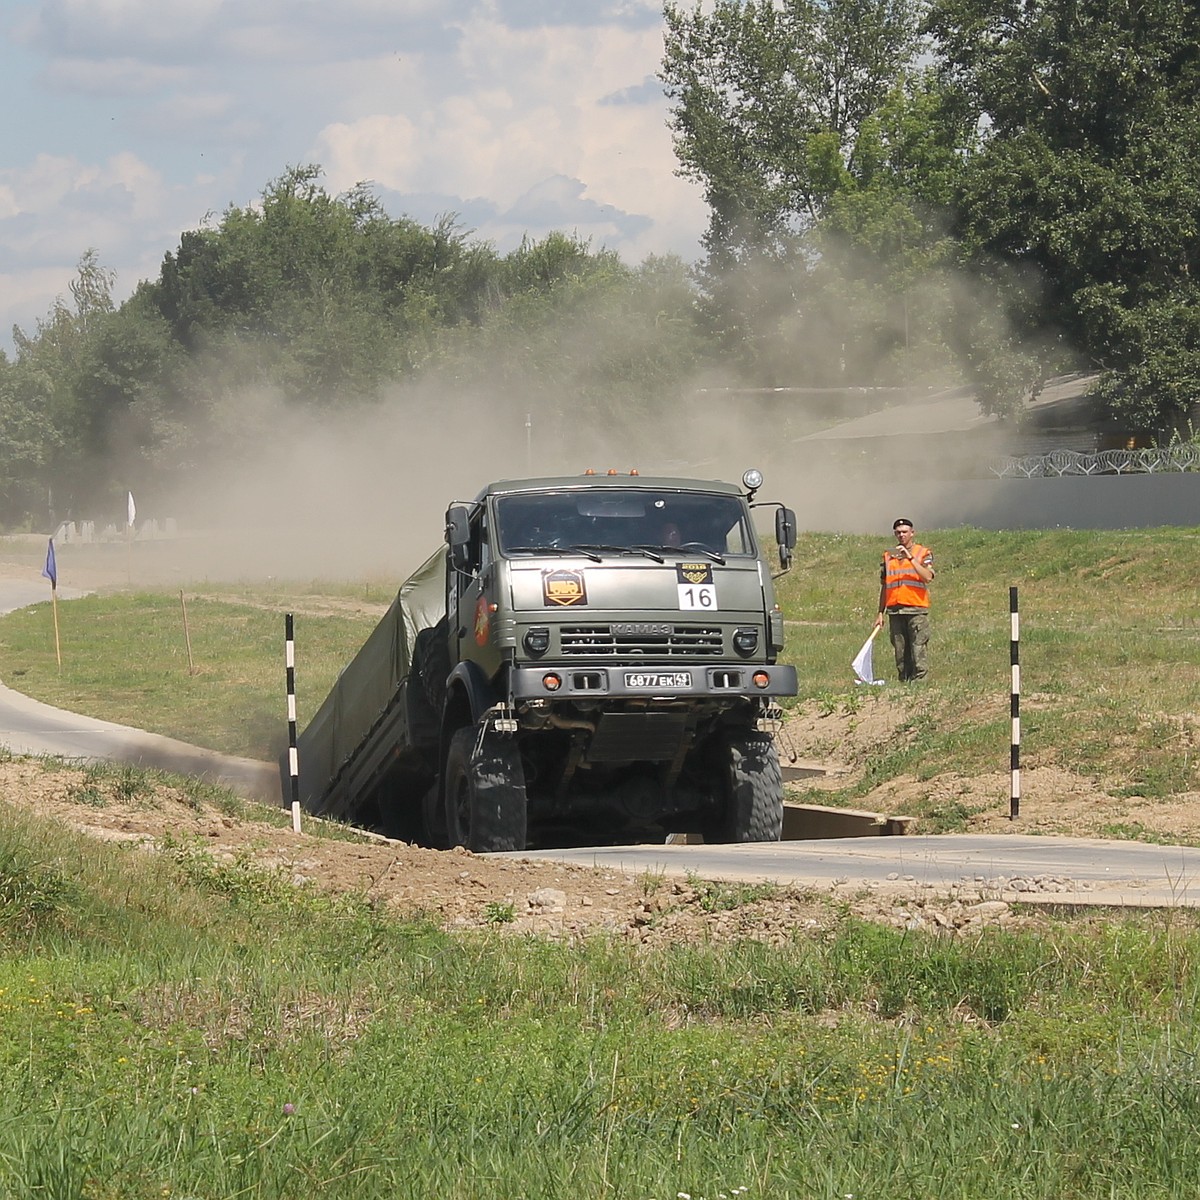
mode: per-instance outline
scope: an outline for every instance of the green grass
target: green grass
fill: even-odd
[[[1192,717],[1200,703],[1200,618],[1188,564],[1200,545],[1200,530],[1184,529],[991,533],[967,528],[921,535],[934,551],[932,677],[927,686],[854,692],[849,665],[877,612],[879,538],[807,535],[798,546],[797,568],[780,582],[781,601],[789,624],[787,658],[798,665],[803,698],[827,709],[902,701],[910,717],[907,737],[872,754],[864,780],[840,798],[848,800],[897,775],[953,769],[967,776],[1007,766],[1011,733],[1010,586],[1019,588],[1023,766],[1058,766],[1100,781],[1112,781],[1117,794],[1163,797],[1197,789],[1197,728]],[[874,662],[877,676],[894,681],[890,646],[877,639]]]
[[[157,732],[227,753],[262,759],[273,758],[286,744],[285,606],[271,593],[262,593],[254,604],[192,596],[187,602],[188,632],[186,637],[179,595],[114,592],[58,604],[62,668],[56,662],[50,604],[35,605],[0,618],[0,678],[22,692],[56,706]],[[315,711],[341,667],[351,658],[374,623],[370,616],[305,615],[296,620],[298,718],[302,725]]]
[[[358,897],[331,898],[242,861],[219,863],[198,846],[174,845],[158,856],[97,842],[8,810],[0,827],[0,1195],[124,1200],[167,1196],[478,1197],[786,1197],[843,1200],[847,1195],[932,1200],[1193,1197],[1199,1187],[1200,930],[1192,913],[1053,923],[1043,934],[992,929],[964,939],[867,924],[831,909],[819,932],[796,931],[783,947],[749,942],[649,949],[606,937],[569,945],[507,935],[502,913],[482,932],[450,935],[418,921],[392,919]]]

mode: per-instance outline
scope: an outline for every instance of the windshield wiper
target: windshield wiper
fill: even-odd
[[[694,553],[699,553],[707,556],[720,565],[725,565],[726,559],[724,554],[698,543],[688,543],[681,547],[675,548],[674,552],[684,557]]]
[[[664,561],[657,547],[646,545],[633,545],[585,544],[574,547],[582,551],[623,555],[640,554],[660,563]]]
[[[583,555],[596,562],[602,562],[601,556],[593,551],[592,547],[576,546],[529,546],[520,545],[507,547],[505,553],[510,554],[524,554],[543,555],[576,556]]]
[[[681,546],[659,545],[654,546],[644,545],[637,545],[634,549],[649,553],[654,552],[655,557],[662,554],[685,558],[691,555],[700,554],[708,556],[720,565],[724,565],[726,560],[724,555],[702,544],[692,542]]]

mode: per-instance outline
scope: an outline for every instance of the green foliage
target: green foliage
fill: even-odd
[[[484,919],[490,924],[509,924],[515,920],[515,905],[511,902],[492,901],[487,903],[484,908]]]
[[[730,911],[766,899],[775,898],[780,890],[777,884],[770,882],[736,884],[705,881],[689,873],[687,882],[698,897],[700,908],[706,912]]]
[[[816,219],[847,178],[843,163],[854,169],[854,151],[858,137],[916,52],[916,7],[907,0],[837,0],[829,4],[793,3],[782,6],[750,0],[720,0],[710,11],[698,5],[689,11],[671,2],[665,8],[667,32],[661,76],[674,106],[672,118],[676,149],[685,174],[701,182],[712,213],[707,243],[718,269],[736,258],[743,249],[765,249],[796,223]]]
[[[958,215],[966,253],[976,272],[1005,292],[1007,312],[1017,335],[1051,363],[1064,343],[1084,360],[1107,371],[1103,395],[1133,426],[1156,431],[1183,419],[1197,395],[1200,367],[1197,309],[1197,229],[1200,222],[1200,156],[1197,118],[1200,76],[1193,51],[1200,33],[1200,16],[1191,0],[1158,0],[1136,6],[1113,0],[1082,6],[1070,0],[1047,0],[1013,9],[978,0],[933,0],[927,26],[937,42],[944,82],[986,124],[986,134],[968,164]],[[1013,380],[1004,390],[1011,409],[1024,381]]]
[[[79,887],[58,863],[44,860],[39,852],[24,840],[10,836],[0,848],[0,936],[6,939],[14,932],[29,934],[37,927],[51,922],[68,913],[79,898]]]
[[[711,211],[704,268],[706,311],[713,331],[759,382],[795,385],[896,384],[936,376],[947,368],[946,332],[952,304],[943,273],[956,249],[947,232],[946,212],[970,135],[962,114],[918,63],[917,6],[902,0],[773,6],[748,0],[723,0],[713,8],[668,6],[666,50],[661,75],[672,101],[676,150],[686,174],[702,183]]]
[[[535,409],[549,444],[566,428],[578,434],[581,410],[598,430],[609,430],[618,411],[636,422],[693,374],[698,356],[691,281],[679,260],[651,258],[636,268],[576,237],[554,232],[501,258],[488,244],[470,240],[450,214],[428,228],[406,218],[392,219],[364,184],[336,198],[325,191],[316,165],[293,166],[266,187],[260,201],[183,234],[155,280],[144,281],[118,310],[110,300],[112,277],[88,250],[71,287],[73,304],[58,301],[32,335],[16,331],[17,361],[0,361],[0,523],[52,523],[62,514],[102,519],[113,498],[130,488],[147,504],[210,460],[253,463],[282,413],[295,406],[342,419],[375,404],[396,384],[436,378],[470,401],[476,395]]]

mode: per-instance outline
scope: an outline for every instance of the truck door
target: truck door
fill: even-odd
[[[452,572],[448,611],[458,614],[452,629],[456,641],[457,661],[474,661],[488,678],[493,678],[501,664],[501,655],[496,643],[496,614],[492,607],[495,601],[496,572],[488,535],[487,508],[481,504],[471,516],[468,563],[465,568]]]

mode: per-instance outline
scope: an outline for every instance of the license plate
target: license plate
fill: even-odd
[[[692,681],[691,672],[684,671],[676,672],[626,672],[624,677],[625,687],[640,689],[674,689],[691,687]]]

